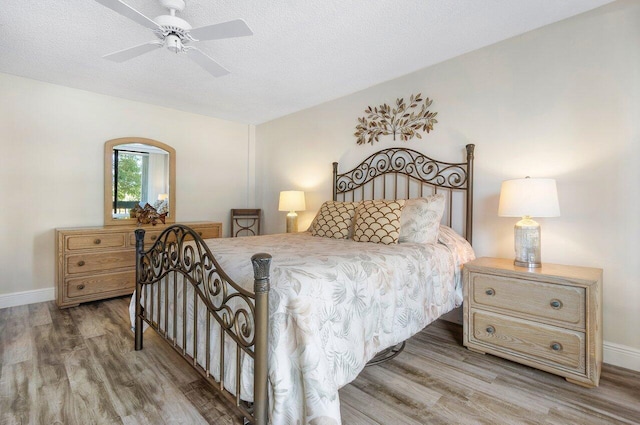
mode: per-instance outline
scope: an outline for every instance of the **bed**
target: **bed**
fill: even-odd
[[[463,263],[474,258],[471,248],[474,145],[466,145],[466,161],[457,163],[438,161],[410,149],[392,148],[374,153],[352,169],[340,174],[337,163],[333,163],[333,200],[324,203],[307,233],[204,240],[184,225],[169,226],[147,251],[144,246],[144,229],[136,230],[137,250],[136,292],[132,304],[136,351],[143,348],[143,331],[147,326],[154,329],[244,415],[249,423],[262,424],[340,424],[339,388],[353,380],[368,362],[394,357],[401,351],[404,341],[462,302],[460,269]],[[428,244],[412,233],[411,213],[419,205],[434,205],[441,202],[436,231]],[[337,216],[350,217],[352,221],[336,223]]]

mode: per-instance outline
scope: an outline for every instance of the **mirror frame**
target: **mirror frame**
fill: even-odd
[[[175,223],[176,189],[176,154],[175,149],[168,145],[152,139],[137,137],[125,137],[110,140],[105,142],[104,157],[104,222],[105,226],[114,225],[138,225],[137,220],[132,218],[118,219],[114,219],[112,213],[113,198],[112,181],[113,178],[112,173],[112,156],[113,148],[118,145],[136,143],[150,145],[164,150],[169,153],[169,213],[165,220],[165,223]]]

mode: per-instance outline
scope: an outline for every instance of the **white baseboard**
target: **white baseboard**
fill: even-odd
[[[0,308],[4,308],[31,304],[41,302],[50,301],[55,299],[55,290],[54,286],[49,288],[4,294],[0,294]]]
[[[630,347],[605,341],[603,344],[603,362],[609,364],[640,372],[640,350]]]

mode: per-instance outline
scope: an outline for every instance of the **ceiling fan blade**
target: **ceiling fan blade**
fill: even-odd
[[[139,45],[119,51],[103,56],[103,58],[111,60],[117,62],[123,62],[156,49],[162,47],[162,43],[154,40],[150,42]]]
[[[229,38],[247,36],[253,35],[253,33],[244,20],[240,19],[230,21],[196,28],[189,30],[190,35],[197,40],[202,41]]]
[[[191,47],[187,52],[188,56],[195,62],[214,77],[220,77],[228,74],[231,72],[226,69],[220,65],[214,60],[210,57],[195,47]]]
[[[127,4],[120,0],[95,0],[95,1],[136,22],[148,28],[153,29],[158,29],[159,25],[155,23],[155,22]]]

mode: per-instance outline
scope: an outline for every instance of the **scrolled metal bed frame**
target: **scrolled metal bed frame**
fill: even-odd
[[[211,384],[223,397],[232,402],[248,423],[263,425],[268,424],[268,346],[269,318],[268,314],[270,254],[255,254],[251,259],[254,271],[254,287],[252,292],[235,283],[221,268],[207,245],[196,232],[183,225],[173,225],[166,229],[147,251],[144,246],[144,228],[136,231],[135,350],[143,349],[143,332],[145,323],[155,330]],[[414,150],[399,148],[385,149],[370,156],[352,170],[339,175],[337,162],[333,164],[333,200],[395,199],[424,196],[425,187],[431,187],[433,192],[445,191],[449,193],[447,206],[448,216],[446,224],[453,225],[453,192],[464,192],[464,223],[461,232],[471,243],[473,195],[473,171],[474,145],[466,145],[466,162],[451,163],[434,160]],[[242,357],[253,360],[253,402],[249,403],[241,399]],[[235,386],[232,393],[225,386],[225,342],[228,337],[235,346]],[[394,357],[402,351],[404,343],[388,349],[374,358],[369,364],[376,364]],[[198,306],[204,306],[206,321],[204,336],[198,332]],[[210,360],[213,350],[218,350],[220,380],[215,377]],[[198,362],[199,338],[204,338],[205,354],[204,364]],[[193,320],[193,340],[187,340],[187,320]],[[220,332],[219,340],[211,339],[211,328],[218,325]],[[182,293],[180,317],[178,295],[179,289]],[[189,319],[188,310],[192,304],[193,318]],[[189,293],[190,287],[192,300],[187,300]]]
[[[466,161],[461,163],[452,163],[436,160],[414,150],[403,148],[395,148],[385,149],[371,155],[350,171],[338,174],[338,162],[333,162],[333,201],[356,201],[370,199],[406,199],[425,196],[425,189],[432,193],[447,192],[446,225],[453,225],[453,193],[458,192],[464,193],[465,213],[465,223],[461,232],[471,244],[472,238],[473,212],[473,165],[475,145],[469,143],[466,147]]]

